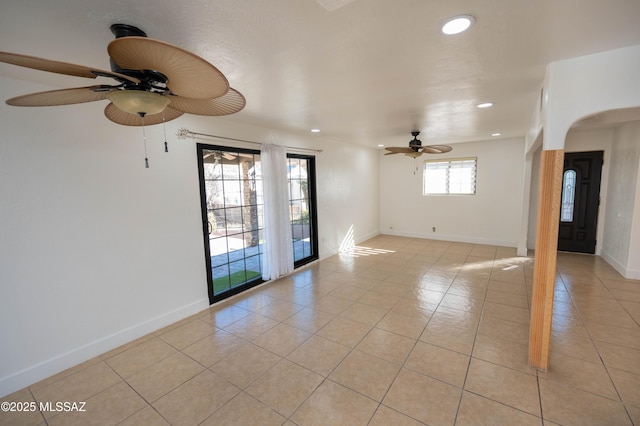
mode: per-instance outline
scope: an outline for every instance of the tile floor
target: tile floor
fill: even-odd
[[[378,235],[347,254],[335,255],[288,277],[260,287],[1,399],[21,401],[87,401],[86,413],[0,415],[0,424],[49,425],[413,425],[628,425],[640,423],[640,281],[625,280],[599,257],[559,253],[550,370],[543,373],[527,367],[528,326],[533,260],[515,256],[515,249]]]

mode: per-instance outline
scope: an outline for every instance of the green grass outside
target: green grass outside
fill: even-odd
[[[260,272],[249,270],[239,271],[223,277],[217,278],[213,280],[214,290],[214,294],[218,294],[228,290],[239,285],[243,284],[256,278],[262,274]]]

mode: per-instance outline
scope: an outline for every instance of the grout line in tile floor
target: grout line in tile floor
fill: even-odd
[[[569,295],[571,302],[572,307],[574,307],[580,318],[583,325],[585,325],[586,332],[591,340],[594,340],[579,309],[574,300],[573,296]],[[602,357],[602,355],[596,344],[595,349],[598,354],[599,359],[603,366],[603,367],[612,383],[615,383],[609,369],[609,368]],[[621,397],[620,392],[615,385],[614,388],[619,400],[622,400],[622,395]],[[626,412],[631,420],[632,416],[627,407],[623,406]],[[598,277],[596,277],[603,286],[607,287],[605,283]],[[559,274],[559,278],[561,282],[565,285],[562,275]],[[624,306],[620,304],[616,298],[616,301],[625,312]],[[640,324],[636,320],[636,324],[640,326]]]

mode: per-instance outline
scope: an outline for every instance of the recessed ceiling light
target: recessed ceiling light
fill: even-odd
[[[313,133],[317,133],[320,132],[320,129],[311,129],[310,131]]]
[[[451,19],[445,23],[442,27],[442,31],[444,34],[451,35],[460,33],[466,30],[473,24],[474,20],[473,16],[467,15],[460,15]]]
[[[484,102],[486,103],[481,103],[476,106],[479,108],[487,108],[493,106],[493,103],[489,102]]]
[[[379,144],[376,146],[380,147],[384,147],[386,145],[382,144]]]
[[[501,136],[501,133],[493,133],[494,134],[490,135],[494,137]]]

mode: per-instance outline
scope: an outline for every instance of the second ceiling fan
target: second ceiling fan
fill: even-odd
[[[412,131],[411,134],[414,138],[409,143],[409,147],[386,147],[385,149],[389,151],[385,155],[399,154],[401,153],[411,157],[416,158],[424,154],[440,154],[452,151],[452,147],[445,145],[429,145],[423,146],[421,141],[417,138],[420,133],[419,131]]]

